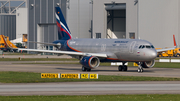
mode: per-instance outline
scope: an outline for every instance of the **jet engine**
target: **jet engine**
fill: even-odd
[[[92,56],[88,56],[90,57],[83,57],[80,62],[81,64],[87,68],[92,69],[94,69],[98,67],[100,63],[99,58]]]
[[[143,62],[142,61],[141,66],[144,68],[152,68],[155,64],[155,60],[151,60],[153,61]]]

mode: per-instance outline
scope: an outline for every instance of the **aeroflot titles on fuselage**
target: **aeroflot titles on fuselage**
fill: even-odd
[[[116,41],[113,43],[128,43],[128,41]]]

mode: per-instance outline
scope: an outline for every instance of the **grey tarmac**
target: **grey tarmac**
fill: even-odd
[[[114,94],[180,94],[180,81],[176,81],[170,82],[172,81],[157,82],[141,81],[139,82],[135,81],[133,82],[78,82],[54,83],[35,83],[7,84],[0,84],[0,95],[7,96],[27,95],[95,95]]]
[[[25,61],[16,62],[14,61],[1,61],[0,64],[1,64],[0,69],[0,71],[12,71],[29,72],[46,73],[96,73],[100,75],[115,75],[132,76],[140,76],[157,77],[165,77],[180,78],[180,69],[176,68],[152,68],[144,69],[144,72],[142,73],[137,73],[137,68],[139,67],[128,67],[128,71],[124,72],[120,71],[118,71],[118,66],[100,66],[96,69],[92,69],[92,71],[90,72],[82,72],[81,69],[81,65],[77,64],[13,64],[16,63],[24,63],[22,62],[28,63]],[[35,63],[34,61],[32,62],[31,60],[31,63]],[[47,61],[48,63],[51,61]],[[44,63],[45,61],[41,62]]]

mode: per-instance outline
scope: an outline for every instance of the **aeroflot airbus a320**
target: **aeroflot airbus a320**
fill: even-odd
[[[71,56],[79,59],[81,64],[82,64],[82,71],[91,71],[91,69],[95,69],[99,66],[100,62],[122,62],[122,64],[118,68],[119,71],[127,71],[127,66],[124,64],[127,62],[135,62],[139,65],[138,72],[143,72],[143,68],[149,68],[153,67],[155,63],[154,59],[156,58],[157,54],[157,52],[160,52],[174,49],[174,48],[155,50],[154,46],[149,42],[145,40],[135,39],[73,39],[69,29],[64,18],[61,10],[60,7],[56,7],[55,6],[56,10],[55,14],[57,23],[58,31],[58,38],[59,40],[53,42],[51,45],[53,45],[59,49],[58,51],[45,50],[31,49],[18,49],[21,50],[31,51],[38,52],[57,53],[60,54],[67,54]],[[174,38],[174,43],[176,47],[175,37]]]

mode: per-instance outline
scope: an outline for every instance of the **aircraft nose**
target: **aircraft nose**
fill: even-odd
[[[157,53],[156,50],[152,50],[149,54],[149,55],[151,59],[155,59],[157,57]]]

